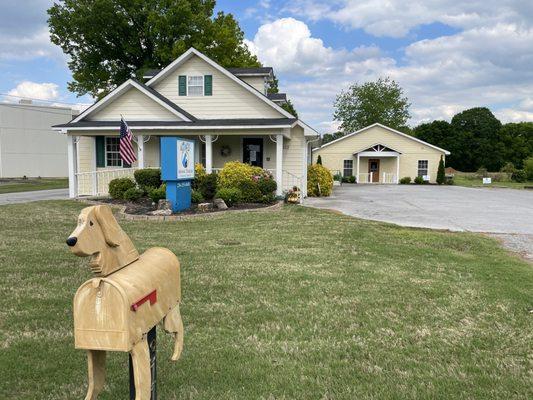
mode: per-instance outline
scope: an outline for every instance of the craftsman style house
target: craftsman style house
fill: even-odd
[[[403,177],[415,178],[420,175],[425,181],[436,182],[439,160],[450,153],[446,150],[430,144],[419,139],[378,123],[376,123],[325,144],[319,148],[313,149],[313,158],[314,162],[320,156],[323,165],[328,168],[335,174],[340,174],[344,177],[354,176],[357,183],[379,183],[396,184]]]
[[[132,176],[136,168],[160,167],[160,137],[165,136],[177,136],[193,139],[195,143],[195,162],[203,164],[208,172],[216,172],[228,161],[242,161],[270,170],[278,183],[278,194],[294,185],[300,187],[305,197],[307,164],[311,161],[310,143],[319,136],[316,131],[280,107],[287,98],[284,94],[269,95],[266,90],[268,82],[273,78],[272,68],[245,68],[225,69],[192,47],[164,69],[146,72],[144,84],[131,78],[68,123],[53,126],[68,136],[68,157],[70,197],[107,194],[108,182],[116,177]],[[132,165],[124,165],[118,151],[120,116],[126,120],[133,134],[138,160]]]

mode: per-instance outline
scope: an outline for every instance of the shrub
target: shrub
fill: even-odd
[[[129,201],[134,202],[136,201],[143,196],[144,192],[143,190],[133,187],[135,188],[130,188],[125,191],[123,195],[124,199]]]
[[[349,177],[347,176],[343,176],[342,178],[342,182],[345,183],[349,183]]]
[[[196,204],[200,203],[204,201],[204,196],[203,198],[202,193],[197,190],[195,190],[193,189],[191,193],[191,202]]]
[[[318,155],[317,160],[317,162],[315,162],[319,165],[322,165],[322,160],[321,155]]]
[[[308,166],[307,175],[307,191],[309,196],[328,196],[331,194],[333,186],[333,177],[330,171],[325,167],[321,165],[317,164],[312,164]]]
[[[399,183],[402,184],[410,184],[411,182],[411,178],[409,177],[404,177],[400,179]]]
[[[153,202],[157,204],[159,200],[164,199],[166,199],[166,185],[164,184],[158,188],[154,188],[149,191],[148,195]]]
[[[355,183],[356,179],[355,180],[355,176],[352,175],[348,177],[349,184],[350,183]]]
[[[161,173],[160,169],[139,169],[134,172],[134,177],[136,182],[139,187],[146,192],[154,188],[159,188],[161,184]]]
[[[218,183],[220,188],[227,187],[234,187],[239,188],[243,181],[253,181],[254,176],[263,176],[267,173],[259,167],[252,166],[248,164],[235,161],[226,163],[218,175]]]
[[[242,201],[242,194],[240,189],[236,188],[225,187],[218,190],[215,197],[217,198],[221,198],[227,204],[225,205],[231,206]]]
[[[500,170],[500,172],[508,174],[508,176],[512,176],[512,174],[517,170],[512,162],[507,162]]]
[[[262,194],[259,187],[258,183],[252,180],[248,181],[244,181],[236,188],[240,189],[242,197],[242,201],[248,203],[260,202],[261,200]]]
[[[482,178],[484,177],[488,177],[488,170],[484,167],[480,167],[477,171],[476,173],[478,177]]]
[[[210,174],[206,174],[199,178],[196,186],[196,190],[200,192],[204,199],[211,200],[214,196],[217,190],[217,176],[215,172]]]
[[[334,181],[342,182],[343,180],[343,178],[341,174],[339,173],[335,174],[333,177]]]
[[[205,169],[202,164],[196,162],[195,167],[195,177],[193,181],[192,182],[192,188],[194,189],[198,189],[199,184],[206,175],[207,175]]]
[[[448,185],[453,185],[455,184],[454,179],[454,177],[452,176],[446,176],[445,180],[445,184]]]
[[[532,180],[533,182],[533,157],[530,157],[523,161],[523,163],[524,169],[526,173],[527,177],[528,180]]]
[[[124,193],[129,189],[136,187],[135,182],[130,178],[118,178],[110,181],[109,186],[109,195],[114,199],[124,199]]]
[[[527,175],[525,170],[516,170],[512,175],[512,179],[513,181],[521,183],[526,181],[527,179]]]
[[[271,177],[267,176],[262,176],[257,180],[257,184],[260,191],[262,195],[271,195],[275,192],[277,188],[277,184],[275,180]]]
[[[436,181],[439,185],[442,185],[445,181],[445,168],[443,156],[441,154],[440,160],[438,166],[437,176]]]
[[[263,194],[261,200],[261,202],[266,204],[273,203],[276,199],[276,197],[274,193],[269,193],[271,194]]]
[[[416,178],[415,176],[414,183],[417,184],[423,184],[424,182],[423,177],[421,176],[417,176]]]

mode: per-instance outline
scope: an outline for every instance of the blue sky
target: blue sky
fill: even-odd
[[[457,112],[469,107],[488,106],[503,121],[533,120],[533,2],[514,0],[471,0],[467,2],[452,0],[367,0],[295,0],[291,1],[259,0],[242,1],[218,0],[217,10],[234,13],[244,31],[247,44],[265,65],[274,67],[282,90],[286,91],[295,104],[301,118],[323,132],[334,131],[337,125],[332,117],[334,96],[350,85],[389,76],[400,84],[411,101],[411,125],[434,119],[449,119]],[[67,90],[67,82],[71,79],[64,54],[49,41],[46,23],[46,11],[52,0],[3,0],[0,16],[0,98],[13,101],[21,97],[33,97],[57,103],[91,103],[90,97],[78,98]]]

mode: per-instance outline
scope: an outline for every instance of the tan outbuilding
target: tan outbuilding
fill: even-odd
[[[376,123],[362,129],[325,144],[319,148],[313,149],[312,157],[315,164],[319,155],[321,156],[322,164],[336,174],[340,174],[344,177],[355,176],[357,183],[398,183],[402,177],[409,177],[413,179],[418,176],[429,182],[435,182],[440,158],[450,154],[448,151],[401,132],[378,123]]]

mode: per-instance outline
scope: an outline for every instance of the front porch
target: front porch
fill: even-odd
[[[277,196],[295,186],[301,188],[305,196],[304,178],[306,171],[306,147],[291,143],[295,138],[287,138],[283,133],[257,135],[252,134],[246,135],[233,134],[217,135],[194,135],[179,133],[175,134],[195,141],[194,162],[202,164],[208,173],[220,171],[227,162],[232,161],[246,162],[269,171],[278,183]],[[118,154],[118,136],[114,135],[77,136],[69,135],[68,147],[69,151],[69,179],[70,197],[107,195],[109,182],[113,179],[133,176],[135,170],[142,168],[160,168],[160,135],[138,135],[134,134],[134,148],[137,152],[137,161],[131,166],[124,165]],[[295,159],[301,163],[294,163]]]
[[[354,153],[352,163],[355,161],[356,167],[356,171],[355,175],[357,184],[399,184],[400,159],[401,153],[381,145],[375,145],[368,149]]]

